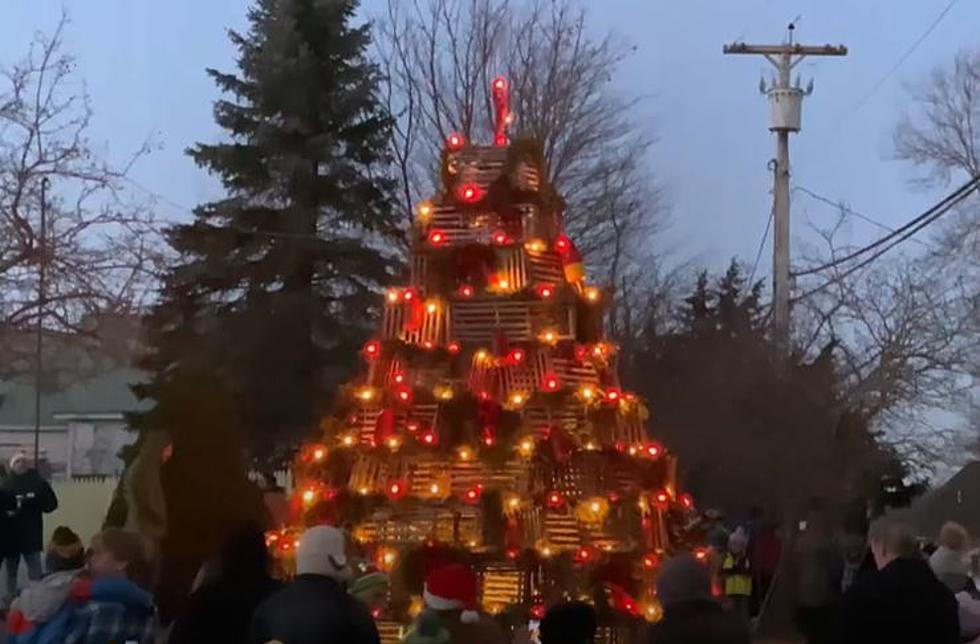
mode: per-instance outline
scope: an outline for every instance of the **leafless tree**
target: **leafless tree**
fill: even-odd
[[[129,200],[125,188],[126,174],[134,161],[148,151],[145,145],[126,166],[115,168],[98,158],[86,136],[92,113],[87,93],[76,89],[74,60],[60,49],[67,19],[64,15],[51,36],[36,34],[26,58],[1,72],[4,86],[0,87],[0,331],[7,338],[35,325],[40,315],[48,332],[83,333],[92,314],[135,312],[152,292],[159,240],[152,214],[142,204]],[[41,238],[42,185],[47,184],[46,232]],[[44,299],[39,298],[38,277],[42,261],[47,272]]]
[[[393,152],[401,171],[403,207],[410,213],[414,201],[436,189],[438,156],[446,136],[455,130],[470,140],[492,140],[493,112],[489,86],[498,73],[509,78],[514,121],[512,136],[532,136],[541,142],[552,182],[567,201],[566,226],[593,269],[593,278],[614,293],[646,257],[652,236],[665,223],[666,209],[662,195],[648,168],[651,134],[636,123],[633,109],[639,99],[619,93],[611,83],[614,72],[632,48],[610,34],[596,41],[586,31],[586,13],[571,0],[533,0],[519,5],[505,0],[416,0],[412,3],[390,0],[379,30],[380,59],[388,80],[387,103],[398,120]]]

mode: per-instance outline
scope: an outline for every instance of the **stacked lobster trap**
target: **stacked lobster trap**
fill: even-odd
[[[673,457],[647,434],[648,411],[643,401],[621,387],[616,371],[616,347],[604,335],[603,312],[607,294],[586,281],[581,255],[563,231],[563,203],[551,188],[539,146],[528,140],[509,141],[501,129],[492,146],[471,145],[456,133],[449,138],[442,159],[443,191],[417,207],[408,282],[387,291],[378,335],[363,346],[364,372],[344,390],[336,416],[325,420],[321,439],[304,447],[296,463],[297,527],[326,519],[347,526],[366,560],[398,578],[387,604],[376,609],[384,639],[394,639],[417,608],[423,563],[453,557],[472,564],[481,576],[483,607],[491,612],[538,611],[547,604],[571,598],[594,601],[604,620],[599,642],[624,642],[637,621],[658,619],[661,612],[651,589],[652,576],[664,554],[684,545],[671,540],[668,524],[682,524],[694,506],[689,496],[677,490]],[[498,78],[493,89],[505,92],[507,83]]]

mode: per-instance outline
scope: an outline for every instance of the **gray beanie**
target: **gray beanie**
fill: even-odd
[[[706,566],[687,553],[682,553],[667,560],[661,566],[656,581],[657,594],[662,606],[666,609],[673,605],[689,601],[711,599],[711,587],[710,580]]]

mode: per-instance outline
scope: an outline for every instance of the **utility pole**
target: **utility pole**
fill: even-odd
[[[40,224],[38,248],[38,308],[36,324],[35,351],[35,396],[34,459],[35,468],[39,467],[41,419],[41,393],[43,381],[43,359],[42,355],[43,341],[43,327],[46,299],[46,288],[47,238],[47,208],[46,191],[50,180],[45,176],[41,180],[40,203]]]
[[[776,68],[776,75],[768,85],[763,78],[760,82],[759,91],[767,95],[770,105],[770,123],[769,130],[776,133],[777,145],[774,176],[773,199],[774,224],[773,229],[773,262],[774,336],[781,359],[787,356],[790,348],[790,246],[789,133],[801,131],[802,98],[813,91],[812,79],[805,89],[801,88],[799,77],[791,84],[791,70],[807,56],[846,56],[847,48],[842,45],[805,46],[792,42],[795,26],[791,23],[788,28],[789,34],[788,42],[780,45],[754,45],[738,42],[723,46],[723,54],[745,54],[762,55]]]

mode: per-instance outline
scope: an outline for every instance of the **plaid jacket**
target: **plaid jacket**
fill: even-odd
[[[153,607],[125,605],[121,603],[92,601],[75,609],[70,631],[67,634],[63,644],[152,644],[155,640],[157,621]]]

